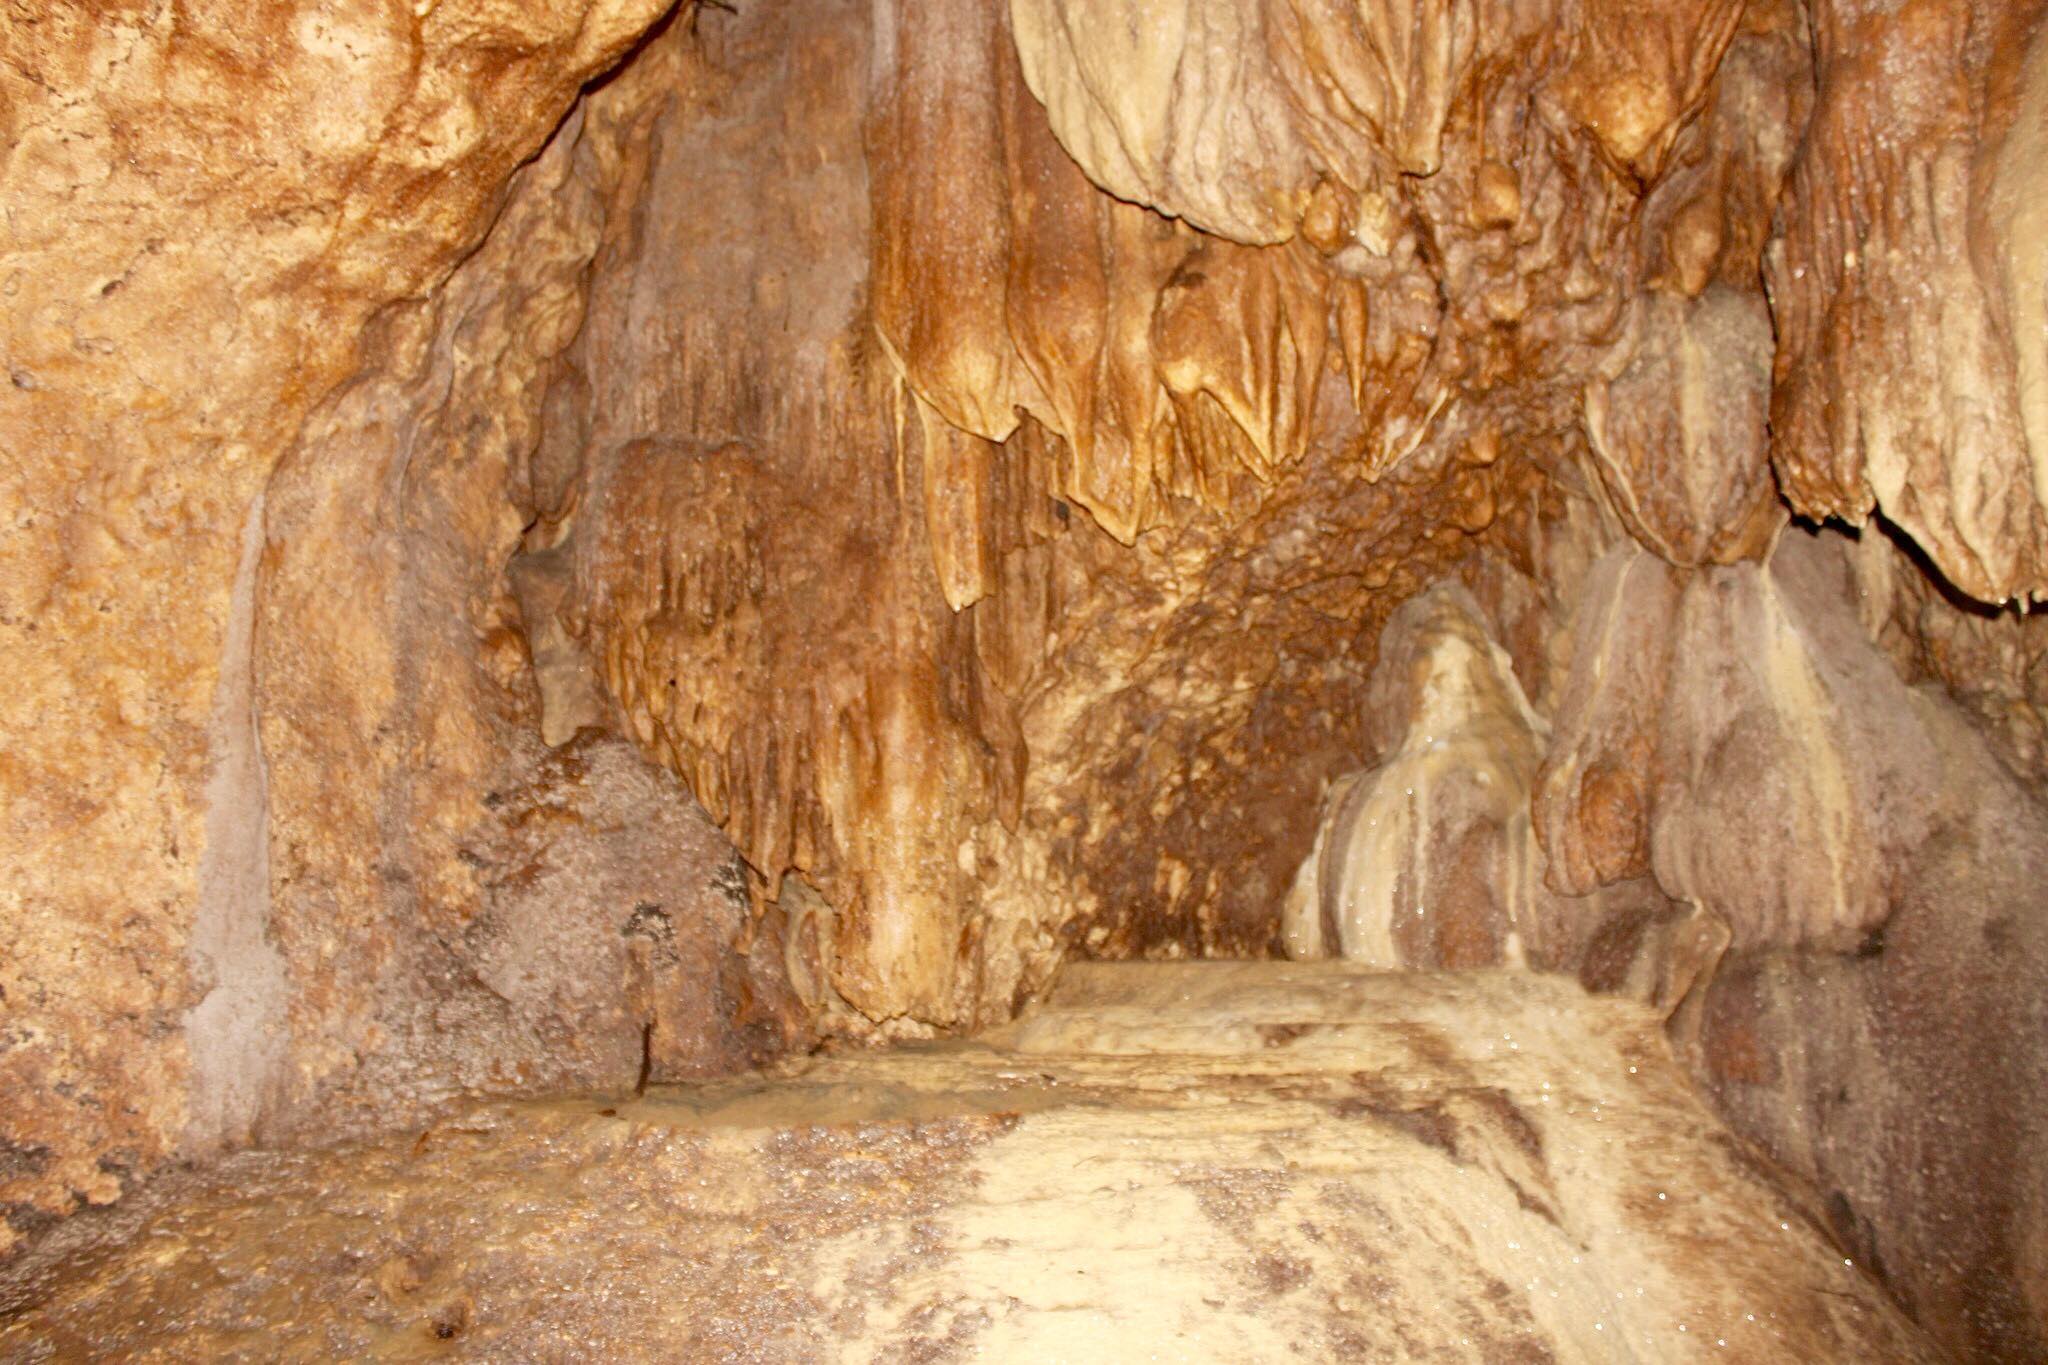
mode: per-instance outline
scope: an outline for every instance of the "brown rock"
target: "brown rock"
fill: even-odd
[[[2038,112],[2048,85],[2048,48],[2037,38],[2037,5],[1922,4],[1905,11],[1830,0],[1814,7],[1820,94],[1787,192],[1783,235],[1769,257],[1770,289],[1779,338],[1773,406],[1774,460],[1790,503],[1806,515],[1864,524],[1875,511],[1910,535],[1957,588],[1987,602],[2043,592],[2048,586],[2048,396],[2038,378],[2044,371],[2041,233],[2032,216],[2041,199]]]
[[[1675,564],[1729,563],[1765,555],[1786,519],[1768,468],[1769,319],[1761,298],[1716,286],[1691,301],[1653,292],[1636,300],[1633,344],[1618,352],[1625,362],[1614,375],[1594,378],[1585,392],[1585,420],[1593,460],[1614,512],[1642,544]]]
[[[2026,910],[2038,884],[2040,800],[2002,770],[1947,700],[1908,690],[1861,631],[1838,538],[1790,532],[1766,564],[1673,573],[1633,548],[1616,552],[1591,577],[1557,735],[1535,807],[1556,882],[1575,887],[1598,881],[1621,848],[1646,849],[1658,887],[1726,926],[1719,972],[1700,980],[1685,1026],[1698,1040],[1697,1063],[1742,1130],[1830,1196],[1837,1231],[1856,1255],[1878,1266],[1947,1344],[1965,1356],[2023,1360],[2040,1340],[2038,1299],[2025,1286],[2040,1243],[2033,1230],[2048,1176],[2035,1141],[2048,1058],[2034,1042],[2043,957]],[[1669,944],[1602,941],[1634,929],[1611,920],[1585,959],[1589,983],[1623,983],[1652,964],[1685,964],[1692,928],[1668,920]],[[1626,766],[1647,796],[1629,837],[1606,830],[1600,775]]]
[[[1647,863],[1667,892],[1726,917],[1737,945],[1814,943],[1850,949],[1889,914],[1889,865],[1925,836],[1928,813],[1909,776],[1933,761],[1923,741],[1895,724],[1908,702],[1892,672],[1840,618],[1804,614],[1783,595],[1779,570],[1742,565],[1679,575],[1640,563],[1639,551],[1622,549],[1596,570],[1576,623],[1577,651],[1536,809],[1558,887],[1588,888]],[[1802,537],[1784,552],[1801,572],[1813,552]]]
[[[0,491],[14,533],[0,549],[0,643],[9,661],[0,785],[9,873],[0,900],[0,975],[9,1044],[0,1054],[6,1141],[43,1155],[0,1176],[0,1199],[15,1226],[119,1193],[125,1177],[178,1150],[196,1116],[188,1111],[185,1014],[238,970],[187,959],[190,944],[251,942],[247,908],[264,834],[251,826],[244,653],[227,656],[252,619],[244,546],[260,545],[258,494],[313,405],[349,374],[375,311],[435,287],[488,227],[515,166],[536,151],[583,81],[617,59],[660,10],[652,0],[531,5],[452,0],[419,12],[379,5],[195,6],[32,7],[11,14],[0,39],[7,150],[0,183],[8,208],[0,268],[6,386],[0,388],[0,446],[14,453]],[[239,988],[260,1015],[275,977],[256,965]]]
[[[1519,965],[1554,949],[1560,915],[1543,888],[1529,824],[1529,795],[1548,729],[1528,704],[1505,653],[1493,642],[1470,594],[1454,585],[1440,585],[1406,603],[1387,625],[1369,699],[1380,757],[1375,767],[1340,780],[1330,791],[1318,837],[1288,896],[1284,933],[1290,957],[1335,955],[1381,967]]]
[[[0,634],[11,669],[0,758],[0,1201],[10,1246],[83,1200],[107,1200],[170,1157],[410,1122],[467,1092],[624,1084],[745,1064],[794,1041],[905,1038],[1004,1021],[1070,957],[1260,956],[1280,946],[1287,885],[1309,860],[1296,923],[1356,930],[1382,966],[1532,964],[1653,1003],[1744,1132],[1838,1199],[1837,1230],[1962,1355],[2039,1354],[2041,1238],[2038,872],[2048,693],[2042,618],[1978,604],[2039,588],[2045,529],[2040,6],[2025,2],[1388,3],[1346,8],[1308,0],[824,0],[732,5],[321,1],[272,10],[16,7],[0,40],[0,451]],[[1427,1150],[1523,1175],[1527,1128],[1477,1100],[1404,1108],[1387,1121]],[[1246,1254],[1268,1299],[1338,1271],[1290,1242]],[[364,1283],[400,1298],[436,1281],[429,1260],[393,1247]],[[1852,560],[1786,522],[1790,512],[1865,524]],[[1285,1018],[1243,1035],[1276,1053],[1302,1043]],[[1327,1355],[1368,1351],[1350,1326],[1314,1338]]]
[[[1158,1352],[1249,1360],[1317,1360],[1383,1350],[1460,1360],[1598,1357],[1618,1347],[1662,1359],[1931,1361],[1940,1358],[1864,1270],[1848,1265],[1794,1196],[1759,1170],[1705,1109],[1645,1010],[1553,980],[1507,973],[1392,976],[1334,964],[1235,963],[1077,968],[1044,1007],[985,1042],[801,1060],[775,1077],[609,1098],[474,1107],[420,1132],[304,1158],[259,1151],[171,1185],[123,1219],[86,1222],[0,1282],[0,1351],[71,1356],[232,1354],[254,1339],[278,1354],[600,1354],[619,1361],[738,1356],[774,1361],[980,1354],[1000,1359],[1125,1358]]]

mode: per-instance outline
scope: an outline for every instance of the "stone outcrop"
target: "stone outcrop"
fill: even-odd
[[[189,1132],[190,1142],[215,1145],[392,1118],[454,1091],[608,1085],[648,1067],[679,1076],[759,1056],[791,1025],[779,951],[761,939],[757,974],[745,952],[757,939],[743,872],[679,784],[646,770],[618,740],[548,751],[534,711],[541,632],[527,637],[521,600],[504,572],[533,513],[529,487],[549,377],[583,322],[584,284],[624,173],[605,108],[579,108],[519,174],[486,239],[425,304],[390,308],[366,340],[363,371],[316,409],[269,485],[264,512],[271,548],[260,580],[254,669],[268,805],[268,939],[286,984],[268,1035],[276,1039],[269,1072],[226,1049],[194,1056],[263,1094],[236,1129]]]
[[[1549,728],[1531,709],[1505,652],[1489,636],[1478,605],[1463,588],[1450,583],[1432,588],[1401,607],[1385,629],[1369,701],[1378,761],[1372,769],[1332,785],[1317,840],[1289,892],[1284,929],[1287,951],[1296,958],[1337,956],[1386,968],[1419,965],[1466,967],[1548,960],[1562,917],[1535,901],[1544,894],[1530,823],[1531,791]]]
[[[1885,899],[1881,922],[1848,952],[1793,951],[1772,942],[1729,955],[1703,999],[1700,1071],[1737,1128],[1825,1190],[1839,1235],[1866,1263],[1880,1266],[1909,1308],[1959,1357],[2024,1360],[2048,1348],[2048,1319],[2042,1315],[2043,1209],[2048,1207],[2048,1155],[2034,1136],[2048,1120],[2048,1059],[2038,1044],[2048,992],[2048,926],[2038,912],[2048,821],[2037,789],[2018,783],[1948,698],[1932,688],[1909,689],[1879,665],[1851,617],[1851,578],[1834,546],[1797,536],[1782,546],[1771,571],[1788,617],[1829,689],[1838,731],[1850,745],[1853,801]],[[1775,897],[1767,891],[1729,902],[1760,909]],[[1775,869],[1780,882],[1800,860],[1790,847]]]
[[[1813,6],[1818,96],[1787,191],[1783,233],[1771,253],[1769,279],[1780,341],[1773,403],[1774,459],[1789,502],[1805,514],[1864,524],[1874,511],[1903,529],[1960,590],[1986,602],[2048,594],[2048,281],[2039,219],[2044,193],[2041,121],[2048,104],[2048,44],[2040,39],[2041,6],[1944,4],[1896,12],[1887,6],[1822,0]]]
[[[1575,627],[1575,654],[1535,806],[1538,829],[1556,857],[1549,879],[1560,890],[1581,893],[1638,869],[1648,869],[1672,897],[1712,907],[1727,921],[1737,946],[1810,944],[1836,951],[1852,949],[1889,915],[1893,867],[1929,835],[1931,797],[1923,787],[1938,758],[1924,733],[1899,726],[1905,691],[1877,651],[1870,649],[1845,602],[1815,596],[1804,613],[1785,591],[1782,579],[1825,551],[1796,535],[1767,568],[1753,565],[1679,572],[1629,546],[1595,567]]]
[[[429,6],[317,3],[278,6],[125,4],[18,6],[0,33],[5,219],[0,240],[0,446],[11,453],[0,476],[0,643],[11,677],[0,711],[6,874],[0,896],[0,1089],[6,1092],[0,1245],[84,1200],[103,1200],[184,1144],[188,1128],[240,1127],[243,1100],[191,1110],[186,1017],[219,985],[240,999],[216,1033],[251,1060],[276,1055],[254,1041],[282,1000],[276,963],[218,961],[220,945],[259,943],[266,929],[262,765],[250,735],[258,569],[266,543],[259,495],[313,407],[360,365],[366,327],[387,303],[432,292],[486,232],[516,166],[539,148],[585,81],[619,59],[660,12],[658,0],[526,4],[449,0]]]

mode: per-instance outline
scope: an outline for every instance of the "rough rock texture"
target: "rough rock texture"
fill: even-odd
[[[1673,897],[1711,906],[1727,920],[1736,946],[1812,944],[1837,951],[1853,948],[1891,913],[1892,867],[1930,835],[1932,794],[1925,785],[1939,758],[1924,732],[1900,726],[1905,691],[1877,652],[1868,647],[1842,592],[1801,614],[1782,586],[1788,562],[1815,573],[1804,561],[1824,553],[1808,536],[1794,536],[1770,565],[1678,572],[1628,546],[1595,568],[1575,629],[1575,655],[1535,808],[1545,845],[1558,853],[1552,885],[1577,893],[1643,865]]]
[[[394,1141],[303,1156],[253,1152],[110,1219],[79,1222],[0,1291],[40,1302],[0,1325],[0,1349],[21,1360],[115,1354],[138,1359],[575,1356],[756,1360],[1215,1359],[1931,1361],[1940,1358],[1873,1282],[1703,1108],[1646,1011],[1522,974],[1388,976],[1322,963],[1080,967],[1043,1007],[983,1044],[947,1044],[804,1061],[774,1077],[624,1100],[483,1108]]]
[[[1553,944],[1529,942],[1541,927],[1555,932],[1561,916],[1537,908],[1533,899],[1544,894],[1530,826],[1530,795],[1548,727],[1531,709],[1504,650],[1491,639],[1477,602],[1458,584],[1433,587],[1404,605],[1384,630],[1370,700],[1377,765],[1333,785],[1315,844],[1289,892],[1285,924],[1286,951],[1297,959],[1334,955],[1387,968],[1419,964],[1456,967],[1545,960]]]
[[[1290,953],[1339,955],[1392,968],[1528,964],[1577,974],[1588,986],[1640,996],[1673,1014],[1688,1056],[1741,1129],[1826,1192],[1837,1233],[1883,1271],[1923,1322],[1963,1355],[2024,1359],[2042,1348],[2040,1211],[2048,1194],[2048,1155],[2032,1136],[2048,1118],[2048,1052],[2039,1043],[2048,983],[2048,925],[2037,911],[2048,809],[1996,762],[1950,700],[1908,688],[1865,632],[1854,605],[1853,561],[1841,536],[1791,532],[1766,563],[1680,570],[1626,542],[1602,556],[1582,579],[1553,727],[1532,712],[1474,597],[1459,586],[1433,588],[1397,612],[1384,637],[1373,697],[1384,730],[1375,767],[1339,783],[1288,907]]]
[[[1631,866],[1607,882],[1555,886],[1531,820],[1539,772],[1550,749],[1550,725],[1530,706],[1508,654],[1493,638],[1485,610],[1462,584],[1433,586],[1397,610],[1382,636],[1370,697],[1376,763],[1330,785],[1313,848],[1300,866],[1283,911],[1284,949],[1297,960],[1336,956],[1385,968],[1462,968],[1510,965],[1579,974],[1588,985],[1635,995],[1670,1014],[1718,959],[1730,938],[1724,921],[1688,909]]]
[[[1874,509],[1908,533],[1961,591],[1987,601],[2048,593],[2048,261],[2040,217],[2048,198],[2042,126],[2048,107],[2048,52],[2036,3],[1891,5],[1819,0],[1812,10],[1819,94],[1786,196],[1783,234],[1770,257],[1771,298],[1780,336],[1773,413],[1776,464],[1788,499],[1802,512],[1862,524]]]
[[[1881,528],[1866,528],[1857,538],[1852,559],[1857,603],[1864,626],[1909,681],[1935,681],[1965,706],[1991,738],[1996,757],[2038,789],[2048,782],[2048,612],[1992,607],[1966,599],[1945,584],[1912,543]]]
[[[0,126],[5,126],[0,347],[0,498],[11,533],[0,546],[0,643],[9,661],[0,780],[7,873],[0,895],[0,1247],[83,1200],[104,1201],[168,1155],[234,1142],[382,1048],[387,999],[426,1006],[466,953],[448,949],[490,899],[464,855],[471,820],[503,771],[539,762],[538,746],[507,754],[524,664],[496,606],[498,567],[521,521],[497,486],[522,438],[518,389],[538,359],[565,342],[562,288],[581,266],[570,148],[514,178],[589,78],[618,59],[660,12],[659,3],[447,3],[435,5],[125,5],[16,7],[0,32]],[[450,281],[508,202],[497,243]],[[439,942],[440,961],[396,960],[413,939]]]
[[[585,283],[629,163],[617,151],[645,109],[618,100],[581,106],[519,175],[487,238],[426,303],[390,309],[365,341],[363,370],[313,413],[265,496],[272,551],[259,585],[257,675],[273,854],[269,921],[290,999],[279,1020],[291,1066],[268,1098],[270,1127],[307,1120],[326,1129],[343,1107],[395,1116],[420,1097],[466,1087],[553,1088],[613,1083],[640,1068],[644,1043],[661,1070],[748,1060],[791,1016],[776,944],[763,938],[759,973],[743,964],[756,937],[742,870],[679,785],[646,772],[616,740],[549,755],[536,722],[535,655],[549,642],[525,628],[525,601],[504,571],[536,513],[531,485],[549,378],[584,321]],[[660,987],[627,957],[634,937],[670,965]],[[336,578],[353,585],[353,610],[331,610]],[[533,936],[541,915],[556,918],[554,944]],[[245,1085],[260,1078],[228,1055]]]
[[[1545,107],[1582,128],[1619,170],[1653,180],[1685,122],[1697,114],[1744,7],[1722,0],[1667,6],[1648,22],[1616,23],[1625,11],[1602,4],[1505,6],[1482,16],[1467,5],[1429,0],[1356,9],[1287,0],[1123,0],[1110,4],[1014,0],[1019,46],[1033,90],[1046,102],[1061,142],[1099,184],[1237,241],[1280,241],[1306,225],[1324,188],[1359,200],[1359,220],[1371,229],[1399,212],[1388,201],[1401,174],[1421,186],[1455,160],[1456,122],[1473,78],[1504,58],[1522,58]]]
[[[250,17],[219,5],[16,6],[0,39],[0,502],[0,644],[13,668],[0,750],[0,1202],[6,1243],[174,1156],[405,1118],[467,1089],[576,1086],[718,1068],[814,1035],[910,1035],[1002,1020],[1068,956],[1253,955],[1278,947],[1285,894],[1335,800],[1300,908],[1340,940],[1356,908],[1386,964],[1526,961],[1652,1001],[1742,1125],[1841,1199],[1843,1224],[1956,1350],[2026,1355],[2042,1331],[2039,1147],[1992,1084],[2039,1094],[2038,784],[2048,768],[2048,643],[2039,618],[1987,605],[2044,587],[2048,430],[2041,170],[2048,49],[2036,0],[1313,3],[1309,0],[795,0],[783,5],[310,1]],[[1861,524],[1850,574],[1787,524],[1788,512]],[[1940,682],[1992,735],[1990,751],[1901,679]]]
[[[369,316],[387,301],[433,286],[477,239],[517,162],[535,149],[585,78],[619,56],[658,10],[653,0],[515,5],[454,1],[420,10],[354,3],[272,7],[253,19],[241,6],[54,6],[11,13],[4,35],[6,239],[0,242],[0,292],[7,314],[0,444],[11,452],[0,487],[12,533],[0,551],[0,635],[13,678],[4,705],[8,873],[0,907],[6,1026],[0,1085],[11,1096],[0,1198],[14,1222],[117,1194],[123,1177],[177,1147],[188,1124],[183,1014],[206,996],[210,968],[188,971],[185,952],[208,916],[243,916],[262,879],[247,737],[248,562],[259,491],[313,401],[347,374]],[[275,969],[253,966],[243,991],[252,1002],[276,1001]],[[209,771],[238,771],[244,791],[208,790]]]
[[[1484,541],[1526,557],[1544,519],[1590,476],[1589,422],[1605,455],[1594,478],[1676,557],[1730,559],[1762,553],[1782,519],[1764,472],[1760,252],[1790,144],[1805,49],[1789,8],[1673,16],[1668,126],[1588,131],[1616,97],[1536,13],[1499,26],[1422,16],[1416,86],[1403,74],[1377,108],[1412,107],[1435,175],[1384,184],[1379,237],[1360,214],[1367,180],[1305,184],[1297,231],[1237,233],[1163,192],[1149,200],[1182,223],[1111,197],[1126,187],[1072,147],[1048,12],[911,0],[866,10],[797,6],[716,16],[651,48],[593,107],[661,68],[710,93],[650,129],[623,236],[597,265],[589,319],[550,402],[525,571],[553,585],[535,634],[590,659],[550,663],[561,710],[581,712],[599,679],[626,732],[688,781],[775,894],[791,870],[822,897],[801,931],[843,1027],[897,1029],[996,1018],[1071,945],[1099,954],[1263,952],[1275,944],[1277,902],[1311,830],[1318,788],[1362,748],[1373,638],[1397,603]],[[1390,168],[1372,119],[1324,130],[1363,165]],[[1333,43],[1346,22],[1320,15],[1287,31]],[[1202,42],[1253,76],[1261,53]],[[1699,457],[1678,467],[1651,456],[1667,439]]]
[[[1488,445],[1447,447],[1377,483],[1357,478],[1342,450],[1361,438],[1354,393],[1328,363],[1329,282],[1292,247],[1265,252],[1204,240],[1094,190],[1060,152],[1016,71],[999,13],[940,5],[883,13],[821,6],[707,17],[702,35],[672,34],[592,102],[598,108],[671,62],[707,93],[647,133],[635,197],[592,281],[592,305],[543,435],[525,563],[564,585],[538,629],[582,644],[626,731],[687,780],[774,891],[788,869],[822,893],[826,914],[800,916],[806,946],[857,1026],[999,1018],[1073,936],[1105,950],[1260,950],[1314,797],[1276,752],[1334,768],[1352,725],[1325,698],[1363,683],[1360,647],[1395,600],[1486,528],[1527,514],[1541,494],[1535,472]],[[1245,360],[1243,328],[1300,338]],[[968,156],[1008,177],[934,176]],[[1334,567],[1318,550],[1335,537],[1351,548]]]
[[[1769,394],[1770,321],[1761,298],[1715,284],[1694,300],[1663,293],[1646,299],[1634,318],[1643,335],[1618,354],[1627,361],[1617,373],[1596,375],[1588,384],[1584,406],[1588,443],[1606,501],[1633,538],[1673,564],[1730,563],[1756,558],[1765,552],[1786,518],[1768,467],[1766,416]]]
[[[1782,547],[1773,571],[1789,616],[1835,689],[1840,716],[1887,716],[1887,727],[1867,741],[1875,765],[1856,801],[1874,834],[1876,866],[1889,885],[1890,913],[1851,953],[1788,952],[1777,946],[1730,954],[1702,1004],[1701,1070],[1732,1120],[1791,1168],[1814,1175],[1846,1243],[1884,1274],[1918,1318],[1961,1358],[2027,1360],[2048,1352],[2048,1155],[2039,1139],[2048,1114],[2048,919],[2041,914],[2041,888],[2048,883],[2048,815],[2037,789],[2017,784],[1948,699],[1930,689],[1909,690],[1867,661],[1866,649],[1846,618],[1847,576],[1839,559],[1800,537]]]

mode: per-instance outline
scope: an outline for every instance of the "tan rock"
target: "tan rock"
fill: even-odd
[[[72,1258],[48,1253],[0,1284],[0,1307],[30,1288],[40,1302],[0,1319],[0,1350],[81,1355],[231,1352],[254,1337],[276,1354],[601,1354],[609,1358],[899,1359],[907,1349],[1008,1359],[1185,1357],[1309,1361],[1369,1353],[1482,1362],[1524,1356],[1778,1361],[1939,1359],[1866,1273],[1841,1257],[1796,1196],[1761,1174],[1706,1111],[1646,1012],[1558,981],[1511,973],[1392,976],[1335,964],[1240,963],[1074,969],[1047,1004],[989,1042],[805,1060],[770,1078],[622,1098],[483,1107],[398,1139],[302,1158],[252,1152],[130,1212],[127,1227],[74,1228]]]
[[[1728,922],[1736,947],[1807,944],[1851,949],[1890,914],[1891,867],[1925,836],[1931,811],[1917,775],[1934,760],[1924,734],[1897,723],[1909,706],[1898,680],[1835,608],[1803,607],[1788,599],[1778,580],[1820,552],[1799,536],[1783,550],[1791,569],[1740,565],[1673,576],[1624,549],[1596,571],[1576,624],[1577,646],[1558,721],[1558,742],[1545,763],[1535,814],[1553,858],[1552,884],[1579,889],[1634,872],[1645,859],[1668,895],[1705,907]]]
[[[2048,691],[2040,618],[1969,605],[2032,587],[2041,549],[2038,5],[1564,4],[795,0],[787,5],[426,3],[394,9],[333,1],[265,12],[17,6],[1,39],[0,457],[0,630],[12,672],[0,715],[0,1201],[11,1242],[83,1200],[108,1200],[171,1156],[409,1121],[468,1090],[606,1085],[742,1065],[793,1041],[901,1038],[1003,1021],[1070,957],[1268,955],[1331,783],[1380,762],[1347,789],[1413,836],[1378,850],[1340,806],[1310,867],[1392,891],[1373,960],[1407,967],[1526,960],[1653,1003],[1744,1129],[1842,1203],[1835,1222],[1959,1354],[2038,1354],[2041,1176],[2023,1096],[2043,1092],[2032,903]],[[1868,519],[1851,571],[1784,520],[1764,446],[1795,513]],[[373,1273],[380,1293],[433,1278],[401,1254]],[[1988,758],[1932,686],[1941,683],[1998,741]]]
[[[1653,292],[1638,299],[1633,320],[1634,338],[1617,373],[1595,377],[1585,392],[1585,423],[1595,466],[1615,514],[1644,545],[1675,564],[1727,563],[1766,555],[1785,519],[1768,464],[1770,318],[1760,298],[1717,287],[1690,301]]]
[[[12,676],[0,714],[9,752],[0,777],[9,873],[0,896],[0,974],[11,1044],[0,1058],[0,1088],[12,1095],[5,1140],[33,1154],[0,1177],[0,1200],[20,1223],[117,1195],[125,1179],[178,1149],[189,1123],[184,1019],[222,970],[186,963],[196,919],[245,913],[250,804],[208,827],[208,774],[238,761],[242,659],[223,656],[252,608],[233,593],[258,494],[311,407],[349,374],[373,312],[434,287],[482,235],[516,165],[539,147],[584,80],[619,57],[660,9],[652,0],[526,5],[450,0],[426,11],[345,2],[275,6],[37,6],[12,14],[0,37],[0,98],[8,131],[0,191],[8,206],[0,251],[1,362],[0,447],[12,453],[0,490],[12,534],[0,551],[0,639]],[[202,860],[225,839],[241,851],[215,858],[202,884]]]
[[[1283,925],[1287,952],[1298,959],[1332,955],[1380,967],[1520,965],[1554,947],[1558,918],[1544,890],[1529,820],[1529,793],[1549,731],[1527,702],[1506,654],[1490,637],[1476,604],[1460,586],[1434,587],[1397,611],[1385,631],[1369,702],[1380,741],[1376,765],[1333,785],[1315,844],[1289,892]]]
[[[2041,235],[2034,226],[2044,162],[2035,152],[2048,52],[2036,35],[2038,7],[1934,4],[1901,13],[1829,2],[1815,7],[1821,93],[1787,192],[1784,235],[1770,257],[1769,278],[1779,340],[1773,408],[1774,460],[1789,501],[1802,513],[1863,525],[1874,511],[1906,531],[1963,593],[1994,603],[2048,588],[2048,399],[2044,397]]]

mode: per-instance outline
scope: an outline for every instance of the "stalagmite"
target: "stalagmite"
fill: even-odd
[[[1530,793],[1549,728],[1530,708],[1505,653],[1489,636],[1471,596],[1455,586],[1434,588],[1405,604],[1383,632],[1380,662],[1370,699],[1383,752],[1375,767],[1333,786],[1319,835],[1288,896],[1284,934],[1291,957],[1334,955],[1382,967],[1516,965],[1546,958],[1561,928],[1549,906],[1535,902],[1543,892],[1529,821]]]

